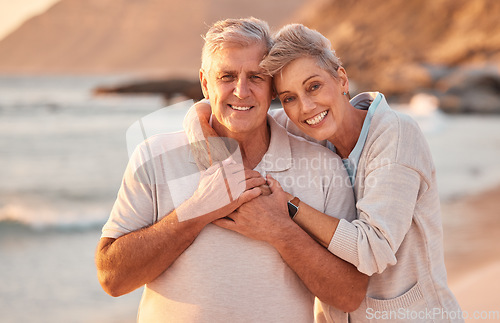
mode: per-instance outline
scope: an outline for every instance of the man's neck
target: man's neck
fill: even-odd
[[[266,122],[265,126],[250,133],[234,133],[227,130],[226,128],[215,125],[213,125],[214,129],[218,134],[218,136],[232,138],[238,142],[242,157],[243,164],[246,168],[253,169],[258,165],[268,149],[270,142],[270,138],[271,134],[269,125]]]

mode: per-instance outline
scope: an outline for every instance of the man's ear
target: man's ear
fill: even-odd
[[[272,91],[271,96],[272,94],[272,100],[277,99],[278,97],[277,91],[275,86],[273,81],[272,86]]]
[[[208,75],[207,74],[203,69],[200,69],[199,72],[199,77],[202,90],[203,94],[206,99],[209,99],[209,93],[207,85],[207,79]]]

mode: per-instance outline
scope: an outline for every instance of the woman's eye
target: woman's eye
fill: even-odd
[[[312,84],[310,87],[310,91],[314,91],[320,88],[320,84]]]
[[[282,103],[284,104],[292,102],[294,98],[292,97],[285,97],[282,99]]]

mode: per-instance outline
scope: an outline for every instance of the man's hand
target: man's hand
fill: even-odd
[[[215,164],[202,173],[198,187],[193,196],[176,209],[178,221],[185,221],[200,216],[207,215],[209,222],[219,218],[225,217],[241,205],[262,194],[262,190],[258,187],[266,183],[266,181],[257,171],[244,169],[243,165],[235,163],[231,158],[220,163]]]
[[[287,203],[288,199],[288,194],[284,192],[279,183],[268,174],[267,179],[271,194],[267,196],[261,195],[243,204],[236,210],[226,217],[212,222],[219,226],[239,233],[256,240],[266,241],[272,244],[273,240],[279,239],[280,231],[290,225],[295,225],[288,215]]]

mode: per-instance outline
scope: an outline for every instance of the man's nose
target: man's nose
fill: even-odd
[[[241,99],[243,99],[249,96],[250,92],[248,81],[246,78],[239,78],[237,83],[236,83],[234,91],[233,90],[234,95]]]

